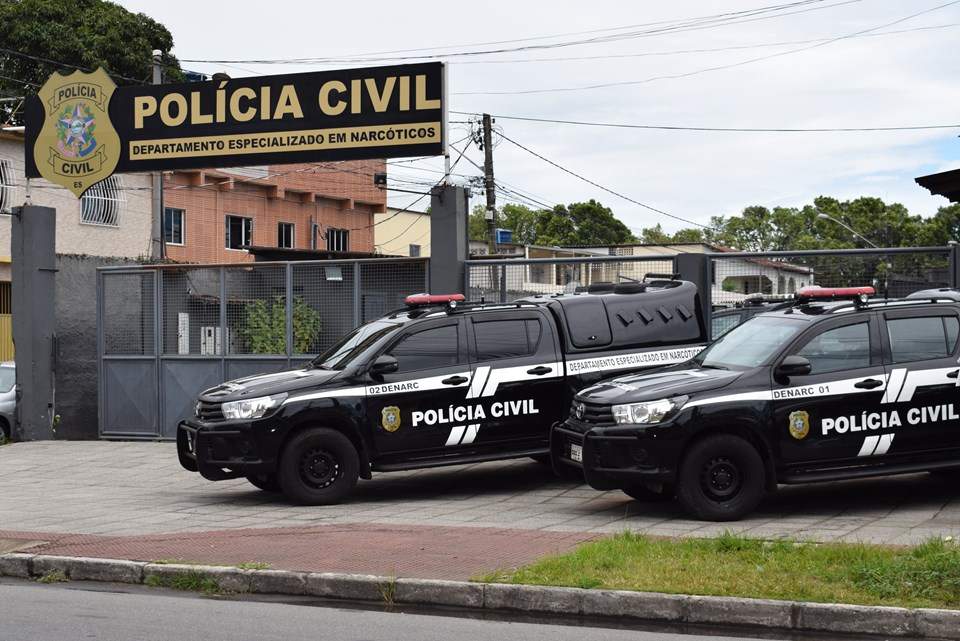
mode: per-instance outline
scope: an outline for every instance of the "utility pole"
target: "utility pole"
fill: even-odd
[[[496,230],[497,223],[496,216],[496,199],[493,162],[492,127],[492,117],[485,112],[482,116],[484,161],[484,184],[486,196],[486,210],[485,215],[487,223],[489,253],[492,255],[497,253]]]
[[[164,217],[163,182],[163,173],[158,171],[152,174],[152,227],[151,258],[158,259],[165,258],[165,251],[163,221]],[[161,62],[163,53],[159,50],[152,50],[152,84],[157,85],[162,84],[162,69]]]

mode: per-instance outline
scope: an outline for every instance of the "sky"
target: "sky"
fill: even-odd
[[[374,61],[276,65],[182,62],[183,68],[210,73],[222,71],[236,77],[401,63],[400,55],[442,55],[448,63],[450,111],[494,114],[498,131],[552,161],[630,199],[624,199],[578,179],[498,137],[494,158],[496,180],[522,194],[513,200],[554,204],[598,199],[635,231],[661,223],[667,231],[693,226],[636,203],[703,225],[714,215],[735,215],[748,205],[800,207],[821,195],[848,198],[872,196],[904,204],[912,213],[929,216],[949,202],[917,186],[914,177],[960,167],[960,128],[877,132],[714,132],[612,128],[510,120],[512,116],[593,122],[721,128],[857,128],[960,124],[960,55],[960,0],[688,0],[677,2],[582,0],[487,2],[470,5],[419,0],[330,3],[275,0],[267,3],[119,0],[129,10],[144,12],[167,26],[175,40],[174,54],[182,60],[251,60],[303,58],[379,58]],[[440,158],[390,166],[391,178],[416,190],[441,178]],[[476,177],[484,155],[472,144],[454,172]],[[451,113],[451,142],[468,136],[471,116]],[[702,18],[790,3],[794,6],[764,13],[742,13],[704,22]],[[525,50],[455,57],[450,53],[521,47]],[[393,192],[389,204],[404,207],[418,196]],[[633,83],[590,89],[584,87],[611,83]]]

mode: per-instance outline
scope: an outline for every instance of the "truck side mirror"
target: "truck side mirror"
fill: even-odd
[[[396,358],[387,354],[382,354],[376,358],[370,369],[370,374],[379,375],[387,374],[397,371],[399,365]]]
[[[810,374],[812,370],[812,366],[810,362],[807,358],[797,355],[789,355],[778,365],[775,371],[776,378],[786,378],[794,376],[802,376]]]

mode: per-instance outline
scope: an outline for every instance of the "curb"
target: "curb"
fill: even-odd
[[[184,575],[215,583],[223,592],[298,595],[357,601],[432,606],[450,606],[478,610],[523,612],[536,615],[559,614],[656,622],[730,625],[783,630],[847,633],[960,640],[960,610],[921,609],[782,601],[732,597],[694,596],[626,591],[479,583],[348,574],[244,569],[228,567],[177,564],[157,564],[135,561],[13,553],[0,555],[0,576],[35,579],[57,572],[72,580],[158,585]]]

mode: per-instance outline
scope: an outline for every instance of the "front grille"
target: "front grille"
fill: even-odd
[[[570,412],[571,417],[580,422],[598,425],[613,425],[614,422],[612,410],[612,406],[608,405],[592,403],[574,400]]]
[[[196,410],[197,417],[204,421],[213,421],[224,420],[224,416],[222,410],[222,405],[219,403],[207,402],[202,400],[197,403]]]

